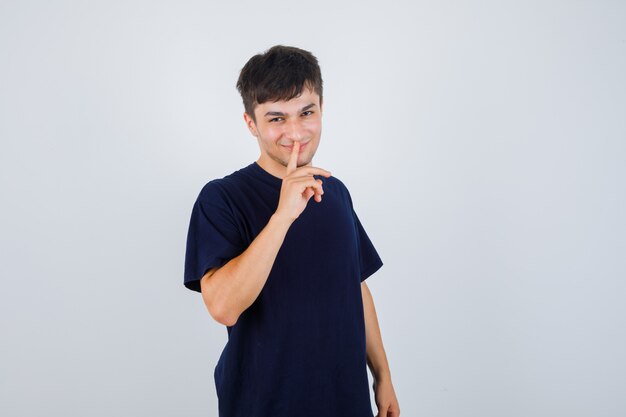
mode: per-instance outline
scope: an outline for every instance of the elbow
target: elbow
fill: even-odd
[[[216,319],[214,316],[214,319],[223,325],[230,327],[234,326],[236,323],[238,318],[233,316],[223,315],[217,317]]]
[[[206,292],[202,293],[205,305],[211,317],[217,322],[221,324],[229,327],[234,325],[237,321],[238,317],[228,311],[222,307],[216,306],[214,302],[211,302]]]
[[[222,308],[216,308],[214,305],[213,308],[209,308],[209,312],[215,321],[223,325],[228,326],[233,326],[236,322],[238,317],[226,310]]]
[[[214,268],[208,272],[201,280],[201,292],[204,303],[209,313],[213,319],[219,323],[229,327],[234,325],[237,321],[239,314],[235,314],[231,307],[227,305],[222,301],[220,302],[219,292],[215,285],[215,278],[209,279],[212,276],[216,277],[215,273],[218,268]]]

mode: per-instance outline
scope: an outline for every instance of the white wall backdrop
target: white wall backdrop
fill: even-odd
[[[626,4],[622,1],[405,1],[401,2],[21,1],[1,0],[0,5],[0,278],[0,415],[10,417],[53,416],[216,416],[217,406],[212,372],[227,338],[226,328],[211,319],[198,294],[183,288],[184,249],[191,207],[202,185],[257,160],[259,149],[242,120],[243,107],[235,87],[238,72],[249,57],[279,43],[307,48],[319,58],[325,83],[323,135],[314,165],[327,168],[349,185],[358,214],[386,265],[368,280],[374,298],[402,416],[475,417],[625,416],[626,412],[626,279],[626,168]]]

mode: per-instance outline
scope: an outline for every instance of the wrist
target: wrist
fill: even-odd
[[[390,372],[380,372],[382,373],[375,374],[374,377],[378,383],[392,382],[391,381],[391,376]]]
[[[281,215],[277,212],[275,212],[270,218],[269,223],[274,224],[279,227],[281,228],[288,229],[291,225],[295,219],[292,219],[286,216]]]

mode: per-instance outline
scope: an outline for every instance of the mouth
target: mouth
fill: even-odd
[[[310,142],[307,142],[303,144],[300,144],[299,153],[303,151],[308,144]],[[292,152],[293,145],[288,146],[282,145],[280,145],[284,148],[289,152]]]

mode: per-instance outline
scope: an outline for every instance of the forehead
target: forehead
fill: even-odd
[[[319,106],[319,95],[313,91],[305,88],[300,95],[290,100],[268,101],[261,104],[257,104],[254,111],[257,116],[263,116],[268,112],[279,112],[289,114],[298,112],[303,108],[311,104],[315,104],[314,108]]]

